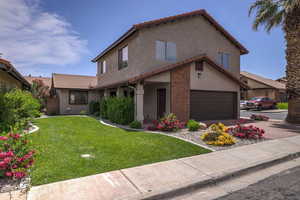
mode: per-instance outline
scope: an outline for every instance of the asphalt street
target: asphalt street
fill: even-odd
[[[261,114],[267,116],[271,119],[281,120],[285,120],[285,119],[287,115],[287,111],[279,112],[276,113],[272,112],[268,112],[267,110],[262,112],[260,111],[248,110],[250,111],[245,110],[241,110],[240,114],[242,118],[243,117],[249,117],[253,114]]]
[[[228,195],[217,199],[218,200],[245,200],[243,199],[250,200],[300,200],[300,166],[295,168],[291,169],[270,177],[262,181],[252,185],[246,188]]]

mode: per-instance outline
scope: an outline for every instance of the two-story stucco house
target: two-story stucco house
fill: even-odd
[[[98,68],[96,89],[100,91],[100,99],[111,95],[126,96],[130,95],[134,96],[136,107],[136,119],[140,121],[158,119],[168,113],[175,113],[179,119],[185,121],[189,119],[202,120],[236,119],[239,115],[240,86],[244,86],[240,79],[240,56],[249,52],[243,46],[208,14],[204,9],[196,11],[134,25],[116,41],[91,61],[96,62]]]

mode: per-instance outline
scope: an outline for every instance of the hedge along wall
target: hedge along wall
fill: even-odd
[[[127,125],[134,121],[134,100],[130,97],[109,97],[111,98],[104,99],[101,101],[100,106],[100,114],[102,118],[107,119],[114,123],[122,124],[123,125]]]

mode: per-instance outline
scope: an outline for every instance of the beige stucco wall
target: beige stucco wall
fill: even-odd
[[[144,29],[142,30],[132,38],[125,41],[112,51],[103,57],[100,61],[106,60],[108,71],[106,74],[99,76],[99,84],[104,85],[120,81],[126,80],[131,77],[138,75],[144,72],[153,70],[161,67],[162,65],[170,63],[170,62],[156,60],[155,55],[155,44],[156,40],[162,40],[176,43],[177,49],[177,60],[179,61],[185,59],[204,53],[217,62],[219,52],[231,53],[229,71],[233,73],[238,78],[240,75],[240,50],[235,46],[201,16],[198,17],[190,18],[162,25]],[[118,49],[126,44],[128,44],[128,57],[129,55],[128,67],[118,71]]]
[[[170,84],[168,83],[150,83],[144,85],[144,116],[145,120],[152,120],[157,118],[157,89],[164,88],[166,88],[166,114],[170,113]]]
[[[237,92],[237,104],[238,118],[240,115],[240,88],[239,84],[235,82],[224,74],[218,71],[208,64],[204,62],[203,70],[199,78],[198,73],[200,72],[195,70],[195,63],[192,63],[190,72],[191,90],[201,90],[216,91],[220,91]]]
[[[170,71],[166,72],[153,76],[149,78],[145,79],[145,82],[165,82],[169,83],[170,81],[170,72],[168,72]]]
[[[131,78],[133,74],[137,74],[138,70],[137,65],[138,67],[138,62],[139,58],[137,56],[142,52],[138,52],[142,49],[141,44],[141,38],[136,36],[140,35],[137,32],[136,34],[129,38],[128,38],[120,44],[113,50],[108,53],[97,62],[97,70],[98,84],[99,86],[114,83]],[[128,45],[128,67],[124,68],[120,70],[118,68],[118,49],[119,49],[127,45]],[[100,70],[99,69],[99,63],[105,60],[106,62],[106,73],[104,74],[99,74]]]
[[[204,90],[225,91],[237,91],[237,93],[240,89],[239,85],[231,79],[229,78],[224,74],[218,71],[208,64],[204,62],[203,70],[202,72],[196,71],[195,68],[195,63],[191,64],[191,73],[190,77],[191,81],[191,90]],[[201,73],[200,77],[198,77],[198,73]]]
[[[0,86],[2,86],[2,85],[8,88],[8,89],[15,88],[20,88],[20,89],[22,88],[22,84],[17,80],[10,76],[7,72],[0,70]]]
[[[59,99],[59,107],[60,113],[58,114],[80,114],[81,111],[86,111],[88,114],[89,110],[89,104],[83,105],[70,105],[69,102],[69,89],[56,89],[57,94]],[[95,91],[88,91],[88,103],[92,102],[90,101],[95,101],[99,100],[99,92]]]

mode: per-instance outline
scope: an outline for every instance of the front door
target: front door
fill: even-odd
[[[157,89],[157,119],[159,119],[165,116],[166,110],[166,89],[164,88],[160,88],[162,89]]]

